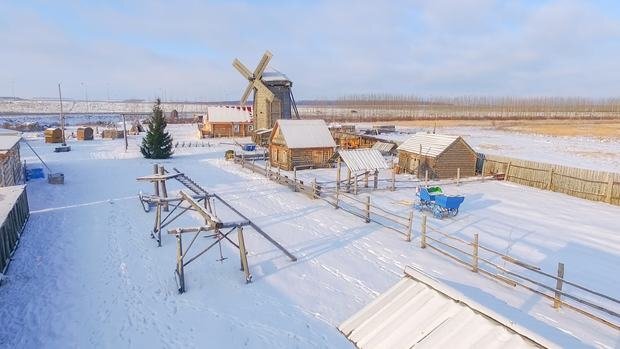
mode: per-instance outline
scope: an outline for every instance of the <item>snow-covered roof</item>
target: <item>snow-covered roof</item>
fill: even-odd
[[[26,187],[23,185],[17,185],[19,186],[0,187],[0,226],[4,222],[15,204],[15,203]]]
[[[389,152],[394,148],[395,144],[391,143],[383,142],[377,141],[379,142],[374,143],[372,147],[372,149],[375,149],[381,152],[385,152],[385,153]]]
[[[251,122],[251,113],[247,110],[242,110],[238,108],[234,107],[216,106],[208,106],[207,109],[207,117],[209,122]]]
[[[0,136],[13,135],[19,135],[22,133],[19,131],[9,129],[1,128],[0,128]]]
[[[528,348],[553,347],[555,346],[488,309],[467,299],[460,293],[418,273],[410,271],[395,285],[361,310],[342,323],[338,328],[345,336],[359,348],[410,348],[414,347],[435,348],[443,347],[448,348]]]
[[[6,151],[12,149],[15,145],[15,144],[19,142],[21,138],[21,136],[13,135],[8,135],[0,134],[0,151]]]
[[[264,71],[260,79],[266,82],[277,81],[290,81],[288,77],[284,74],[278,71]]]
[[[439,155],[459,138],[459,136],[447,135],[434,134],[420,133],[416,133],[400,145],[397,150],[407,151],[412,153],[419,154],[421,148],[423,156],[435,157]]]
[[[378,169],[385,169],[390,168],[380,152],[375,149],[366,148],[366,149],[339,150],[338,153],[341,158],[352,172],[367,171]]]
[[[323,120],[295,120],[281,119],[277,122],[287,146],[294,149],[303,148],[314,148],[337,147],[327,126]]]

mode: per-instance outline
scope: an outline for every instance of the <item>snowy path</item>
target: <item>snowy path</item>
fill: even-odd
[[[564,346],[581,346],[595,338],[606,347],[618,346],[619,335],[593,323],[583,324],[583,318],[553,310],[548,303],[531,295],[483,278],[440,256],[404,241],[402,236],[334,209],[323,201],[310,199],[223,160],[223,148],[181,149],[175,158],[162,162],[169,167],[177,167],[208,189],[221,195],[296,255],[300,260],[293,262],[251,229],[245,230],[253,283],[246,285],[239,270],[238,253],[224,244],[225,261],[220,264],[216,250],[211,251],[186,268],[187,294],[177,295],[174,284],[175,242],[172,236],[163,236],[163,247],[158,248],[148,235],[153,223],[153,213],[144,214],[135,196],[138,190],[151,191],[150,185],[137,183],[134,178],[150,171],[153,163],[140,158],[136,152],[123,153],[119,142],[95,141],[89,144],[77,143],[69,154],[47,154],[51,165],[65,173],[68,182],[63,186],[51,186],[41,181],[29,183],[28,192],[33,213],[0,293],[0,347],[154,347],[351,348],[350,344],[334,327],[398,281],[405,265],[413,265],[459,289],[476,300]],[[196,225],[197,220],[188,215],[173,226]],[[611,262],[619,260],[617,253],[610,253]],[[47,149],[42,143],[35,143],[38,150]],[[170,192],[182,188],[171,184]]]

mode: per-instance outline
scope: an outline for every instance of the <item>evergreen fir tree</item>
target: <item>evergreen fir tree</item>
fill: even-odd
[[[143,139],[140,149],[144,157],[150,159],[164,159],[169,158],[172,154],[172,139],[168,132],[165,131],[167,124],[162,111],[160,98],[158,98],[153,108],[153,114],[148,122],[148,129],[147,133]]]

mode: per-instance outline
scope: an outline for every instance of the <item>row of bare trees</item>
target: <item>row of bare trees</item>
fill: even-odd
[[[423,97],[408,95],[365,94],[345,96],[334,100],[325,100],[305,101],[300,104],[300,112],[303,117],[318,117],[333,120],[348,121],[418,119],[430,118],[435,119],[596,119],[611,119],[620,118],[620,98],[595,99],[572,97],[494,97],[486,96],[436,97]]]

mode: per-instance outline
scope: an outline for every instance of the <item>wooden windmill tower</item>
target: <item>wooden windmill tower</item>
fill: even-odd
[[[283,74],[279,72],[264,72],[268,64],[272,57],[272,52],[266,51],[255,69],[253,73],[248,69],[236,58],[233,62],[233,66],[248,80],[248,84],[240,100],[241,105],[245,105],[251,92],[254,92],[253,99],[253,141],[259,144],[265,144],[269,137],[269,130],[271,130],[278,119],[284,119],[299,118],[292,92],[292,82]]]

